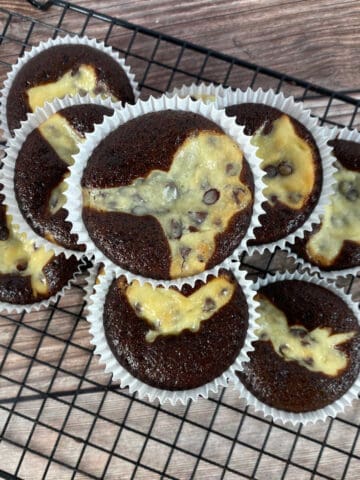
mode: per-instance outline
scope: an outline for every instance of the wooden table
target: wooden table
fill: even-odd
[[[104,374],[103,367],[93,355],[83,307],[83,290],[78,286],[69,291],[55,308],[25,315],[0,316],[0,433],[0,470],[28,479],[100,478],[107,466],[105,479],[155,479],[160,478],[233,479],[237,478],[280,479],[360,478],[360,443],[357,426],[360,421],[360,402],[338,419],[314,426],[296,428],[272,424],[247,409],[231,388],[189,406],[164,407],[137,401],[111,383],[111,375]],[[360,28],[360,3],[355,1],[320,0],[316,2],[269,0],[220,1],[202,0],[178,2],[172,0],[92,1],[79,0],[77,4],[231,55],[334,90],[357,96],[360,90],[358,79]],[[156,47],[156,40],[139,34],[131,48],[135,55],[129,59],[139,80],[143,79],[142,97],[158,93],[169,84],[169,72],[161,64],[171,65],[179,55],[179,46]],[[0,60],[13,64],[21,50],[21,40],[29,34],[28,41],[33,44],[49,35],[50,28],[38,23],[31,28],[31,21],[14,15],[5,35],[13,40],[0,45]],[[94,15],[84,24],[84,16],[69,9],[62,19],[61,29],[80,33],[84,28],[88,35],[103,39],[109,29]],[[34,18],[53,26],[59,23],[59,9],[52,7],[44,14],[21,0],[8,1],[0,0],[0,7]],[[353,117],[354,106],[336,99],[327,112],[333,121],[359,125],[358,115]],[[224,61],[209,56],[202,72],[203,77],[220,82],[224,80]],[[310,92],[305,100],[316,115],[323,116],[329,101],[325,94]],[[255,72],[233,68],[226,81],[233,86],[247,87]],[[112,45],[125,51],[133,33],[114,27],[108,39]],[[193,51],[181,57],[185,71],[198,72],[200,55]],[[259,73],[254,86],[277,87],[280,81]],[[300,96],[304,93],[303,87],[285,82],[282,87],[285,92]],[[178,73],[171,78],[171,87],[193,78]],[[270,266],[274,270],[283,263],[281,255]],[[355,300],[360,300],[359,281],[353,290]],[[1,81],[9,67],[0,64]],[[4,28],[6,15],[0,16],[0,31]],[[156,59],[150,66],[143,59]],[[72,478],[73,470],[64,465],[78,469]]]

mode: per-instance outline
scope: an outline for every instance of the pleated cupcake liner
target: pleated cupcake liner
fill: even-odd
[[[27,237],[37,245],[53,250],[57,254],[64,253],[67,258],[73,255],[80,259],[84,254],[84,252],[68,249],[57,244],[37,234],[32,228],[21,210],[16,195],[14,181],[17,157],[23,145],[29,135],[45,121],[54,114],[66,108],[85,104],[102,106],[114,110],[121,107],[121,102],[114,103],[109,99],[104,99],[100,96],[92,97],[89,95],[81,96],[78,94],[74,96],[67,96],[61,99],[56,99],[52,102],[46,103],[43,108],[39,108],[33,113],[28,114],[27,119],[21,123],[21,127],[15,131],[15,136],[9,139],[8,145],[6,149],[6,154],[3,160],[2,177],[2,182],[4,186],[2,193],[5,197],[4,203],[7,207],[7,211],[12,217],[12,223],[18,227],[19,233],[25,233]]]
[[[80,152],[75,157],[75,163],[70,169],[71,175],[65,180],[68,185],[65,195],[67,199],[65,206],[69,213],[67,220],[73,224],[72,233],[76,233],[79,237],[79,242],[86,244],[88,256],[94,255],[96,263],[104,263],[106,270],[113,269],[117,276],[124,275],[128,281],[137,280],[141,283],[149,282],[153,285],[161,285],[165,287],[174,286],[181,288],[185,283],[193,286],[198,279],[203,280],[211,273],[217,275],[219,269],[226,267],[227,262],[237,261],[240,254],[247,250],[247,242],[254,237],[254,228],[260,225],[258,218],[263,212],[262,204],[265,198],[262,192],[264,184],[262,178],[264,173],[259,167],[259,160],[255,153],[255,148],[250,143],[250,138],[243,134],[243,128],[237,125],[234,119],[226,116],[223,111],[218,110],[212,105],[206,105],[200,101],[194,101],[189,98],[183,99],[176,97],[170,99],[165,96],[156,99],[151,97],[146,101],[139,100],[135,105],[130,105],[115,111],[112,117],[105,118],[102,124],[96,126],[94,132],[87,135],[85,144],[80,148]],[[82,192],[80,183],[84,169],[90,156],[99,143],[118,127],[130,120],[151,112],[157,112],[165,110],[175,110],[193,112],[210,119],[220,126],[226,134],[230,136],[239,146],[244,154],[252,171],[255,185],[253,211],[251,221],[247,232],[236,249],[224,261],[212,268],[192,276],[168,280],[159,280],[135,274],[113,263],[92,241],[84,223],[82,217]]]
[[[246,279],[246,272],[237,270],[226,269],[233,273],[246,298],[249,316],[247,334],[243,345],[233,365],[226,369],[220,376],[198,388],[174,391],[153,387],[136,378],[119,363],[108,345],[103,324],[103,316],[105,300],[110,286],[114,278],[118,278],[113,271],[106,270],[105,275],[99,276],[99,283],[95,284],[93,293],[88,306],[89,313],[87,319],[90,324],[91,343],[95,346],[94,353],[100,356],[100,362],[105,365],[105,372],[113,375],[113,381],[119,381],[122,388],[128,388],[131,394],[137,393],[139,399],[148,399],[151,403],[157,400],[162,404],[168,402],[173,405],[180,403],[185,404],[190,400],[196,401],[199,397],[208,398],[210,393],[217,393],[220,388],[227,386],[229,380],[235,381],[235,371],[241,371],[244,365],[249,359],[248,354],[255,348],[251,345],[257,338],[254,331],[257,327],[255,320],[258,316],[256,309],[259,304],[254,298],[255,294],[252,288],[252,282]],[[209,276],[214,274],[208,273],[205,282]]]
[[[9,130],[7,119],[7,98],[15,78],[22,68],[28,61],[44,51],[55,46],[62,45],[85,45],[101,51],[109,56],[117,62],[126,75],[132,88],[136,101],[139,97],[140,93],[138,88],[138,84],[135,79],[135,75],[131,71],[130,67],[126,63],[124,59],[112,48],[105,45],[105,43],[86,36],[68,35],[62,37],[60,36],[55,39],[48,39],[47,41],[41,42],[36,46],[32,47],[31,50],[25,52],[23,56],[19,58],[16,64],[14,64],[5,81],[3,88],[0,92],[1,105],[0,106],[0,127],[3,129],[6,139],[10,139],[12,135]]]
[[[342,277],[346,277],[350,275],[355,277],[360,274],[360,264],[353,267],[344,269],[324,270],[317,264],[314,264],[305,259],[292,250],[290,246],[286,244],[285,249],[292,258],[299,264],[299,269],[302,271],[307,270],[316,272],[320,277],[331,280],[336,280]],[[337,137],[342,140],[350,141],[360,143],[360,134],[358,130],[351,130],[348,128],[339,128],[335,127],[331,129],[328,129],[331,141]],[[334,180],[333,189],[333,193],[337,186],[336,180]],[[335,162],[337,157],[333,156]],[[360,244],[359,246],[359,252],[360,250]]]
[[[234,385],[235,389],[239,391],[240,397],[246,400],[247,405],[252,406],[256,413],[262,413],[265,417],[269,416],[275,421],[279,421],[284,424],[288,422],[295,426],[302,424],[306,425],[320,421],[324,421],[329,417],[334,417],[343,412],[352,405],[353,401],[357,399],[360,392],[360,372],[355,381],[350,387],[347,392],[335,401],[324,407],[313,411],[301,413],[294,413],[278,409],[270,406],[261,401],[246,388],[237,376]],[[350,295],[345,293],[343,290],[336,287],[325,279],[321,279],[312,274],[296,272],[292,273],[286,272],[273,275],[268,274],[265,278],[258,280],[252,287],[256,293],[261,287],[280,281],[291,280],[299,280],[319,285],[331,291],[344,301],[354,314],[360,324],[359,304],[353,301]]]
[[[83,274],[83,269],[86,264],[84,258],[80,258],[82,259],[78,259],[78,266],[71,279],[57,292],[53,295],[46,299],[28,304],[20,304],[5,302],[0,301],[0,311],[4,313],[11,314],[27,312],[26,313],[42,310],[40,309],[45,309],[54,304],[62,297],[64,296],[67,291],[71,289],[72,286],[76,281],[79,276]]]
[[[209,97],[209,102],[215,103],[217,108],[222,109],[233,105],[245,103],[255,103],[267,105],[277,109],[291,116],[300,122],[312,135],[319,150],[323,172],[322,177],[322,189],[317,204],[303,225],[294,232],[279,240],[265,244],[249,246],[248,250],[249,256],[258,251],[261,255],[264,251],[274,252],[277,247],[284,249],[287,242],[293,243],[296,238],[303,238],[306,231],[311,231],[312,225],[320,223],[320,217],[323,213],[333,190],[334,180],[333,176],[336,171],[333,164],[332,148],[328,146],[327,142],[331,139],[330,129],[318,125],[318,119],[311,115],[311,110],[305,109],[303,103],[295,101],[294,97],[285,97],[283,93],[277,93],[272,89],[265,91],[261,89],[255,90],[248,88],[245,92],[239,89],[235,90],[228,87],[216,86],[213,84],[203,84],[197,85],[193,84],[187,86],[185,85],[166,94],[170,97],[178,95],[184,98],[189,96],[202,97],[206,102],[206,97]]]

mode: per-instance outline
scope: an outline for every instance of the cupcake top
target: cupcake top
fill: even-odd
[[[7,100],[7,110],[6,114],[9,131],[12,133],[14,129],[19,128],[21,120],[25,120],[28,112],[32,112],[38,107],[42,107],[46,101],[51,101],[57,97],[61,98],[67,95],[83,94],[88,93],[93,96],[99,94],[110,97],[115,101],[134,103],[135,99],[131,84],[125,72],[118,62],[111,56],[98,48],[74,42],[73,44],[62,44],[53,46],[42,51],[28,60],[17,73],[10,88]]]
[[[19,208],[24,218],[37,234],[58,245],[72,250],[85,251],[85,245],[77,245],[77,235],[70,234],[71,224],[66,221],[67,212],[63,207],[65,200],[64,192],[66,188],[64,180],[69,174],[69,166],[74,163],[73,157],[79,150],[79,145],[85,141],[85,134],[93,131],[94,123],[101,123],[104,115],[112,115],[112,109],[94,104],[81,104],[65,108],[52,115],[31,132],[22,144],[17,156],[14,177],[14,189]]]
[[[12,224],[10,216],[6,215],[6,208],[3,204],[4,197],[0,193],[0,301],[15,304],[28,304],[39,302],[52,296],[62,289],[74,275],[78,268],[78,263],[74,255],[67,260],[64,255],[54,256],[54,252],[45,250],[44,247],[38,248],[32,242],[27,240],[24,234],[18,235]]]
[[[322,183],[322,169],[319,151],[312,135],[298,120],[279,110],[266,105],[255,103],[245,103],[230,106],[225,109],[227,114],[231,116],[235,115],[237,123],[245,126],[245,133],[253,136],[251,143],[258,147],[257,156],[262,159],[261,167],[266,173],[264,180],[266,186],[264,193],[267,199],[264,205],[265,214],[260,216],[260,222],[262,226],[254,229],[256,239],[248,241],[250,245],[260,245],[275,242],[294,232],[303,225],[317,204],[320,195]]]
[[[307,261],[323,270],[340,270],[355,267],[360,267],[360,218],[359,214],[360,208],[360,144],[356,142],[342,139],[335,139],[328,143],[333,146],[336,159],[337,172],[334,176],[336,181],[335,191],[331,197],[330,202],[326,209],[320,226],[316,227],[312,233],[307,233],[303,239],[297,239],[295,244],[291,246],[292,250]]]
[[[344,301],[333,292],[321,286],[300,280],[284,280],[265,285],[259,289],[256,298],[260,303],[257,335],[259,339],[254,344],[255,350],[249,354],[250,362],[244,365],[244,372],[239,372],[238,376],[245,387],[259,400],[269,406],[294,413],[307,412],[320,409],[334,402],[347,392],[358,376],[360,368],[360,330],[356,316]]]
[[[139,116],[121,125],[100,142],[89,158],[81,180],[83,199],[83,220],[93,243],[114,263],[134,273],[157,279],[172,279],[197,274],[218,264],[232,253],[246,233],[251,220],[254,195],[253,176],[240,148],[217,124],[197,113],[182,111],[165,110]]]
[[[194,288],[184,284],[181,290],[174,288],[154,287],[147,283],[141,286],[136,280],[129,284],[123,276],[113,281],[106,296],[103,317],[104,328],[107,341],[114,355],[122,366],[136,378],[153,387],[169,390],[186,390],[202,386],[218,377],[228,369],[234,362],[244,344],[248,326],[248,310],[247,301],[241,288],[231,273],[222,269],[218,277],[210,276],[206,283],[197,280]]]

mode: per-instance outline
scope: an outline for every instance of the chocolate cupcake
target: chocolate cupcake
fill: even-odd
[[[311,233],[306,233],[304,239],[296,239],[295,243],[290,246],[291,250],[307,262],[325,272],[334,272],[339,274],[356,273],[360,267],[360,219],[359,215],[360,207],[360,145],[358,132],[343,129],[336,138],[328,143],[334,148],[337,171],[334,175],[336,182],[334,191],[327,206],[320,225],[315,227]]]
[[[55,300],[57,296],[68,284],[78,270],[78,261],[75,256],[66,259],[64,255],[55,256],[53,251],[48,251],[43,247],[37,248],[31,241],[27,240],[24,234],[19,235],[11,222],[11,218],[6,212],[6,208],[3,204],[4,196],[0,193],[0,305],[1,309],[21,311],[21,308],[30,309],[48,305],[44,300]]]
[[[94,251],[97,261],[110,262],[133,274],[160,280],[178,279],[199,274],[215,267],[232,254],[253,228],[254,218],[259,210],[254,208],[254,176],[247,159],[254,165],[253,152],[248,146],[247,137],[240,135],[240,146],[226,133],[234,126],[233,136],[238,133],[234,122],[224,117],[222,113],[209,106],[205,115],[200,112],[203,106],[198,102],[178,100],[180,107],[164,97],[151,102],[141,102],[114,115],[97,128],[86,152],[81,151],[68,179],[69,189],[67,193],[70,217],[75,230]],[[79,195],[83,204],[81,220],[71,206],[78,203]],[[78,183],[78,176],[81,176],[81,192]]]
[[[137,95],[134,77],[124,62],[110,47],[106,47],[103,43],[86,37],[68,36],[41,43],[23,56],[13,68],[4,84],[4,88],[2,92],[2,127],[7,135],[20,127],[20,122],[26,119],[27,113],[31,112],[56,98],[62,98],[66,95],[84,94],[88,93],[92,96],[99,95],[110,98],[115,101],[134,103]]]
[[[287,278],[284,276],[260,282],[255,299],[260,302],[257,334],[259,339],[254,343],[254,351],[249,354],[250,361],[244,365],[244,370],[238,373],[238,377],[247,391],[253,398],[249,401],[259,408],[259,402],[265,405],[264,413],[268,413],[283,420],[314,420],[343,409],[349,399],[357,396],[360,365],[360,330],[358,322],[358,310],[345,295],[340,294],[325,284],[320,285],[310,277],[295,276]]]
[[[108,370],[114,373],[114,378],[120,379],[122,386],[130,386],[130,391],[138,391],[140,396],[147,395],[174,402],[196,397],[200,394],[206,396],[209,389],[216,391],[219,385],[226,385],[230,366],[242,367],[254,335],[248,332],[249,325],[253,325],[254,308],[248,283],[240,273],[239,282],[231,272],[222,269],[216,277],[210,275],[205,283],[199,280],[193,286],[183,285],[181,289],[174,287],[166,288],[145,283],[141,285],[136,279],[129,283],[124,276],[114,278],[108,273],[100,278],[100,284],[95,287],[96,293],[92,298],[89,318],[94,343]]]
[[[64,180],[69,174],[69,168],[74,162],[73,156],[78,153],[80,144],[85,142],[86,134],[93,131],[95,123],[101,123],[105,115],[111,115],[113,111],[111,102],[97,97],[93,99],[88,96],[82,97],[76,96],[54,101],[44,109],[38,109],[35,114],[31,114],[18,132],[15,138],[11,140],[7,156],[4,161],[5,193],[14,220],[29,237],[39,244],[39,236],[58,246],[77,252],[85,251],[85,245],[78,245],[77,236],[71,234],[71,224],[66,220],[67,212],[63,207],[65,200],[64,192],[66,188]]]

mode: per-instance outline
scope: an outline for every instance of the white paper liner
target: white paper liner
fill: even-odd
[[[161,285],[167,288],[171,285],[181,288],[182,285],[187,284],[193,286],[197,279],[204,280],[209,273],[216,275],[220,268],[224,268],[224,261],[213,268],[192,276],[169,280],[158,280],[134,274],[113,263],[92,241],[82,220],[82,209],[77,207],[82,205],[82,193],[80,184],[83,172],[89,157],[100,142],[111,132],[121,125],[132,119],[150,112],[156,112],[166,110],[180,110],[198,113],[218,124],[240,147],[248,162],[253,174],[255,187],[254,192],[254,198],[253,213],[248,230],[239,245],[227,259],[236,261],[241,253],[247,249],[247,242],[254,237],[253,229],[260,225],[258,218],[263,211],[261,204],[265,198],[262,192],[264,185],[262,179],[264,173],[259,167],[259,160],[255,153],[255,148],[250,143],[250,137],[243,134],[243,127],[237,125],[234,118],[227,117],[224,112],[217,109],[212,105],[206,105],[200,101],[194,101],[189,98],[183,99],[176,97],[169,99],[165,95],[159,98],[150,97],[147,101],[140,100],[134,105],[129,105],[124,108],[114,111],[113,117],[106,117],[102,124],[96,126],[94,132],[86,135],[87,140],[82,146],[79,153],[75,157],[75,163],[70,169],[71,175],[65,180],[68,185],[65,195],[68,199],[64,207],[69,213],[67,218],[73,225],[72,233],[78,234],[79,242],[87,244],[87,252],[89,256],[94,255],[96,263],[104,263],[106,269],[112,269],[116,271],[116,276],[125,275],[129,283],[135,279],[142,283],[149,281],[154,285]]]
[[[216,95],[216,107],[222,109],[234,105],[244,103],[258,103],[267,105],[278,109],[296,119],[310,131],[319,150],[323,172],[323,183],[319,199],[317,204],[304,224],[294,232],[285,237],[274,242],[260,245],[249,246],[248,249],[249,256],[256,252],[263,253],[267,250],[272,253],[277,246],[283,250],[286,242],[292,243],[295,238],[304,238],[304,232],[312,230],[312,224],[318,224],[320,221],[320,216],[324,211],[326,205],[332,192],[334,181],[333,175],[336,171],[333,165],[332,148],[326,144],[330,138],[330,129],[318,126],[318,119],[311,116],[311,111],[304,108],[303,102],[295,102],[294,97],[285,97],[283,93],[276,93],[272,90],[263,91],[261,88],[255,91],[249,88],[245,91],[239,89],[233,90],[229,87],[225,88],[220,86],[202,84],[198,85],[193,84],[188,86],[185,85],[166,94],[171,97],[176,94],[182,97],[194,95],[198,96],[205,95]]]
[[[135,75],[131,72],[130,67],[126,64],[124,59],[120,57],[118,53],[110,47],[105,45],[104,43],[93,38],[91,39],[85,36],[81,37],[74,35],[67,35],[63,37],[58,37],[55,39],[49,39],[45,42],[41,42],[30,50],[25,52],[23,56],[19,58],[17,62],[8,74],[3,87],[0,93],[1,104],[0,107],[0,126],[4,132],[5,138],[9,139],[11,136],[8,126],[6,113],[7,109],[7,98],[13,82],[20,69],[31,59],[43,51],[57,45],[66,45],[70,44],[79,45],[85,45],[101,51],[108,55],[117,62],[127,76],[134,93],[135,101],[139,98],[140,93],[138,89],[138,84],[135,79]]]
[[[315,264],[309,262],[292,250],[289,246],[285,246],[285,249],[294,260],[299,263],[299,267],[301,271],[308,270],[317,273],[321,277],[331,280],[335,280],[341,277],[345,277],[351,275],[355,277],[360,274],[360,265],[349,268],[325,271]],[[350,141],[360,143],[360,132],[357,130],[351,130],[347,127],[340,129],[335,127],[331,129],[328,129],[330,138],[331,140],[337,137],[342,140]],[[333,189],[335,189],[337,185],[336,179],[334,180]],[[337,158],[333,155],[334,162]]]
[[[58,299],[64,295],[67,290],[69,290],[79,275],[83,273],[81,270],[84,265],[86,264],[83,258],[78,260],[78,267],[73,276],[62,289],[50,297],[39,302],[35,302],[30,304],[14,304],[6,302],[0,302],[0,310],[1,312],[10,314],[26,312],[27,313],[44,309],[48,308],[51,304],[56,303]]]
[[[196,401],[199,397],[208,398],[209,393],[218,391],[219,387],[227,387],[229,379],[235,381],[235,371],[242,371],[244,362],[249,360],[248,353],[254,349],[252,344],[257,338],[253,330],[258,327],[255,320],[258,316],[256,309],[259,304],[254,298],[255,293],[252,288],[252,282],[246,279],[246,271],[231,271],[240,285],[247,300],[249,317],[247,334],[242,348],[233,365],[212,381],[200,387],[192,389],[172,391],[153,387],[143,382],[135,377],[123,367],[120,364],[112,352],[106,340],[103,323],[103,314],[105,299],[110,285],[115,277],[114,272],[106,270],[105,275],[99,276],[100,282],[94,286],[95,293],[92,295],[88,309],[89,313],[87,319],[90,324],[91,342],[95,347],[94,353],[100,356],[100,362],[105,364],[105,372],[113,374],[113,381],[119,381],[122,388],[128,387],[131,394],[136,392],[141,399],[147,398],[151,402],[158,400],[161,404],[168,402],[173,405],[178,403],[185,404],[190,400]]]
[[[301,423],[305,425],[319,421],[324,421],[329,417],[334,417],[340,413],[344,412],[347,407],[351,406],[352,402],[357,399],[360,391],[360,373],[354,383],[344,395],[334,402],[323,408],[304,413],[293,413],[277,409],[266,404],[257,399],[252,393],[250,393],[237,377],[234,386],[240,393],[240,397],[245,399],[248,405],[252,406],[256,412],[261,412],[266,416],[271,416],[273,420],[285,423],[289,422],[295,426]],[[324,279],[320,279],[313,275],[297,272],[291,273],[287,272],[282,274],[278,273],[274,275],[268,275],[263,279],[259,279],[253,286],[254,292],[265,285],[274,283],[278,281],[291,280],[301,280],[319,285],[333,292],[347,304],[354,314],[360,324],[359,305],[352,300],[350,295],[346,294],[342,289],[336,287]]]
[[[91,297],[95,292],[95,285],[99,274],[100,264],[95,264],[89,268],[85,286],[83,287],[84,293],[85,291],[84,300],[85,306],[84,311],[85,315],[88,315],[89,311],[89,305],[91,305],[92,301]]]
[[[50,241],[36,233],[28,223],[19,206],[14,189],[14,182],[16,163],[18,155],[29,134],[51,116],[57,112],[65,108],[84,104],[99,105],[114,110],[121,107],[121,102],[114,103],[109,99],[102,99],[101,96],[92,97],[88,95],[82,96],[78,94],[74,96],[66,96],[61,99],[56,99],[50,103],[45,103],[44,107],[36,109],[34,113],[29,113],[26,120],[21,122],[21,127],[14,132],[15,136],[9,139],[6,149],[6,154],[3,159],[2,178],[2,182],[4,186],[2,193],[5,197],[4,203],[7,207],[7,213],[12,215],[12,223],[18,227],[20,233],[25,233],[28,239],[32,240],[37,246],[43,246],[48,249],[54,250],[55,254],[64,253],[67,258],[74,254],[77,258],[81,258],[85,252],[68,249]]]

